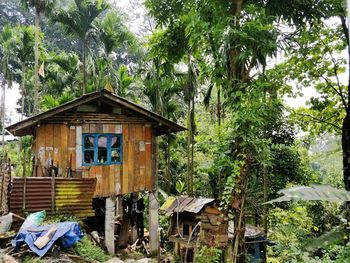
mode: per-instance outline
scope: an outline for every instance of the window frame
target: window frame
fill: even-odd
[[[82,166],[96,166],[105,165],[122,164],[123,156],[123,141],[122,134],[106,133],[83,133],[82,136]],[[98,160],[98,140],[99,136],[106,136],[107,138],[107,160],[101,164]],[[119,149],[120,155],[120,161],[114,162],[112,162],[112,158],[111,153],[112,149],[118,149]],[[93,148],[86,148],[85,145],[85,138],[89,136],[94,137],[94,141]],[[90,151],[93,150],[93,162],[91,163],[85,163],[85,153],[86,151]],[[112,148],[111,141],[112,137],[119,137],[120,141],[120,145],[119,148],[114,147]]]

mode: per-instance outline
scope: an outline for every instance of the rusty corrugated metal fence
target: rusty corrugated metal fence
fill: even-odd
[[[7,213],[8,211],[8,191],[11,178],[11,168],[10,164],[6,163],[2,163],[0,169],[0,212],[3,213]]]
[[[48,215],[56,214],[73,215],[82,218],[90,216],[94,216],[94,211],[92,207],[92,201],[97,179],[86,179],[43,177],[30,177],[24,178],[14,177],[12,181],[12,186],[9,195],[9,211],[19,215],[24,215],[24,212],[34,212],[44,210],[46,211]]]

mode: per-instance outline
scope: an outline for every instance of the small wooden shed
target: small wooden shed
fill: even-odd
[[[168,232],[169,241],[174,242],[175,246],[174,250],[176,255],[183,257],[186,250],[189,251],[187,260],[192,260],[194,249],[198,244],[213,247],[218,247],[225,248],[228,243],[228,218],[225,212],[220,210],[215,203],[215,199],[205,198],[183,197],[169,197],[159,210],[171,216]]]
[[[82,178],[96,178],[97,180],[94,197],[105,197],[144,191],[152,191],[154,187],[154,167],[156,159],[154,143],[156,136],[185,130],[185,128],[127,100],[113,94],[106,90],[90,93],[72,101],[7,127],[15,136],[33,135],[33,151],[35,155],[35,166],[33,175],[38,177],[47,176]]]

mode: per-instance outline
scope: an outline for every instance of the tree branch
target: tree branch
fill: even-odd
[[[329,86],[336,92],[336,94],[340,96],[342,103],[346,111],[347,111],[348,107],[343,93],[342,90],[338,90],[332,83],[329,79],[323,76],[318,76],[323,79],[324,79]]]
[[[329,118],[325,120],[321,119],[311,115],[312,114],[309,114],[296,112],[294,113],[300,116],[305,118],[309,118],[312,121],[318,123],[323,123],[329,125],[338,130],[341,131],[342,127],[341,127],[334,123],[327,121],[331,118]]]
[[[343,90],[342,90],[338,74],[337,73],[338,66],[333,55],[333,53],[332,51],[326,43],[321,39],[321,41],[324,45],[327,51],[328,51],[332,61],[333,65],[333,72],[335,76],[337,81],[337,85],[339,89],[339,93],[337,92],[338,95],[342,97],[341,98],[343,102],[344,106],[347,112],[348,110],[348,106],[344,97]],[[335,88],[333,85],[333,89],[335,90]]]

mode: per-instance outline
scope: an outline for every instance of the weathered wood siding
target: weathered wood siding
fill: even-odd
[[[80,178],[97,178],[96,189],[94,195],[96,197],[103,197],[142,191],[147,191],[152,190],[152,139],[154,135],[150,124],[131,123],[113,124],[90,123],[69,125],[56,123],[50,124],[42,124],[36,128],[36,139],[34,142],[34,146],[37,157],[37,169],[36,176],[48,176],[48,168],[51,163],[58,168],[58,176],[63,177],[67,177],[70,166],[73,172],[73,177]],[[103,165],[95,166],[82,166],[82,133],[111,133],[122,134],[123,149],[122,158],[122,164]]]

